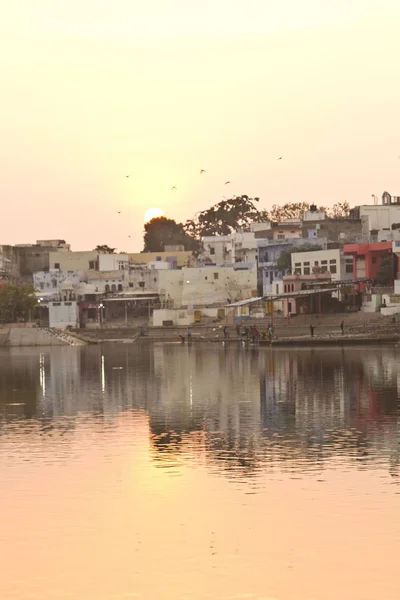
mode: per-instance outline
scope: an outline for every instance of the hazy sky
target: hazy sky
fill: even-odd
[[[329,204],[345,200],[355,204],[371,202],[371,193],[400,193],[400,0],[129,0],[13,0],[2,5],[0,24],[0,129],[2,224],[0,244],[31,242],[41,238],[65,238],[76,249],[90,249],[102,242],[129,252],[142,249],[143,213],[150,207],[160,207],[170,217],[183,221],[226,196],[245,193],[261,197],[261,208],[293,200]]]

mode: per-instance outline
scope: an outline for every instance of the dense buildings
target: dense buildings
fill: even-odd
[[[240,315],[250,315],[246,302],[258,298],[264,298],[272,302],[272,308],[292,315],[317,309],[314,299],[304,299],[319,281],[327,280],[333,288],[329,294],[339,304],[355,295],[355,279],[371,280],[375,285],[394,287],[384,306],[394,312],[400,306],[395,297],[400,291],[397,275],[397,264],[400,251],[400,200],[384,192],[381,204],[355,207],[347,218],[329,218],[314,205],[299,218],[274,222],[252,223],[248,231],[235,231],[225,236],[207,236],[202,239],[203,251],[197,256],[181,247],[166,247],[165,252],[127,254],[109,252],[105,246],[94,250],[72,251],[65,239],[39,240],[34,244],[22,244],[15,246],[0,246],[0,281],[33,282],[40,305],[40,319],[60,327],[67,326],[95,327],[151,321],[155,324],[187,324],[225,318],[231,304],[241,303]],[[362,291],[371,294],[371,282],[357,283],[357,295]],[[368,305],[378,307],[383,300],[379,298]],[[302,301],[295,299],[301,291]]]

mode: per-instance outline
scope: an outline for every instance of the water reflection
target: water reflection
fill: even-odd
[[[290,600],[377,600],[399,599],[398,556],[400,552],[399,431],[399,356],[397,348],[286,350],[234,348],[215,346],[143,345],[0,351],[0,436],[1,598],[7,600],[71,598],[90,600],[155,600],[227,600],[240,598]]]
[[[126,410],[147,414],[152,457],[161,466],[171,465],[175,460],[200,461],[232,477],[252,476],[263,470],[275,469],[277,461],[294,473],[322,469],[325,463],[344,457],[361,469],[383,464],[395,478],[399,469],[399,352],[395,347],[379,348],[281,350],[232,348],[211,345],[187,347],[172,345],[159,345],[90,347],[81,349],[59,348],[46,352],[31,349],[2,352],[0,366],[0,434],[23,419],[33,419],[41,424],[41,432],[57,429],[72,431],[75,426],[74,416],[81,414],[95,415],[110,423]]]

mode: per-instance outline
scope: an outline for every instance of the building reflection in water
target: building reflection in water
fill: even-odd
[[[34,419],[44,427],[44,431],[60,428],[73,431],[76,417],[84,415],[96,416],[103,424],[111,424],[125,412],[147,414],[152,456],[158,465],[165,466],[181,460],[199,461],[231,476],[255,476],[260,469],[267,470],[280,461],[281,468],[299,472],[323,468],[344,456],[362,469],[380,465],[389,469],[393,476],[397,476],[399,461],[399,352],[395,347],[373,348],[273,350],[211,345],[200,346],[133,344],[78,348],[56,348],[49,351],[30,349],[2,351],[0,365],[0,432],[20,419]]]

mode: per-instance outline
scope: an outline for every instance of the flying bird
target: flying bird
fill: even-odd
[[[230,181],[226,181],[224,185],[225,185],[232,183]]]
[[[204,169],[201,169],[200,172],[200,174],[202,174],[206,172]]]
[[[121,214],[121,211],[117,211],[117,214]]]
[[[280,157],[276,160],[282,160],[283,157]]]
[[[129,175],[124,176],[127,178],[128,178],[131,176]]]
[[[171,191],[178,189],[175,187],[177,186],[173,186],[171,189]]]

